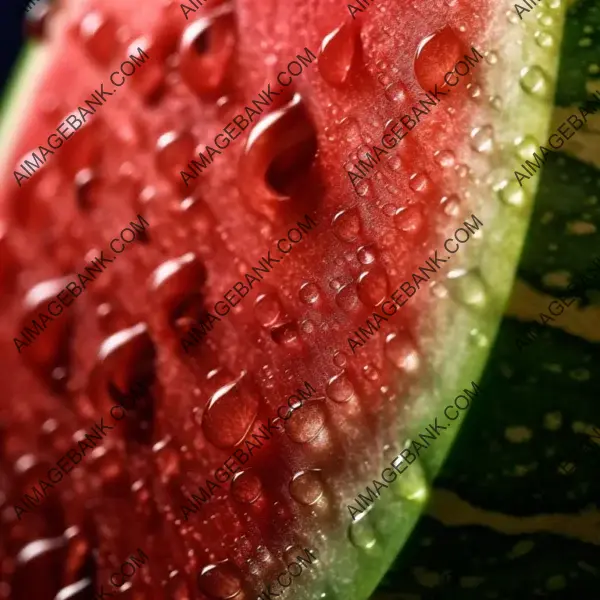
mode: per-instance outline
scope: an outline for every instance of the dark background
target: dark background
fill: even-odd
[[[3,93],[15,62],[21,48],[25,40],[24,30],[25,24],[25,10],[28,0],[0,0],[0,42],[1,46],[0,59],[0,89]]]

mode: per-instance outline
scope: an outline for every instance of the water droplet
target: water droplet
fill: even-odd
[[[344,403],[350,401],[355,395],[354,387],[344,372],[340,374],[335,376],[330,379],[327,385],[327,396],[334,401],[340,403]]]
[[[180,132],[170,131],[161,135],[157,141],[155,159],[155,163],[158,171],[169,181],[175,185],[181,185],[182,181],[181,176],[181,171],[186,169],[187,165],[195,156],[196,143],[191,133],[187,132]]]
[[[224,5],[212,12],[209,16],[192,20],[183,33],[179,51],[179,70],[183,81],[195,94],[202,95],[217,92],[222,86],[228,74],[228,70],[235,47],[236,39],[235,27],[232,6]]]
[[[262,294],[257,297],[254,307],[254,313],[257,320],[263,327],[268,327],[274,324],[279,318],[283,310],[278,298],[275,294],[270,293],[268,294]]]
[[[83,211],[88,211],[101,205],[100,205],[102,185],[102,180],[90,169],[84,169],[77,173],[74,180],[75,196],[78,208]]]
[[[389,291],[389,283],[386,272],[383,269],[375,267],[370,271],[362,273],[358,279],[358,295],[361,301],[367,306],[375,306],[384,301]]]
[[[351,242],[357,239],[361,229],[361,223],[357,208],[352,208],[350,209],[342,210],[335,215],[332,221],[332,226],[335,234],[341,241]]]
[[[526,92],[536,96],[546,96],[549,92],[549,84],[548,77],[545,72],[541,67],[535,65],[531,67],[526,67],[521,70],[520,77],[520,84],[523,90]]]
[[[58,163],[59,168],[67,175],[67,177],[74,180],[78,172],[91,168],[101,163],[100,156],[104,141],[106,138],[106,133],[101,115],[97,113],[93,119],[89,119],[81,125],[69,143],[61,147],[62,158]],[[66,121],[67,114],[61,121]]]
[[[49,22],[50,22],[53,10],[49,0],[40,0],[25,14],[26,33],[26,37],[40,40],[45,39],[48,33]]]
[[[536,31],[535,35],[534,35],[537,45],[543,48],[552,48],[555,44],[555,40],[554,36],[550,33],[543,31]]]
[[[263,491],[262,483],[259,477],[252,468],[235,474],[232,481],[231,490],[232,497],[238,502],[245,504],[253,504],[261,495]]]
[[[428,189],[430,181],[428,177],[423,173],[414,173],[410,178],[409,183],[409,187],[415,192],[421,193],[425,193]]]
[[[347,362],[347,358],[345,354],[340,351],[335,353],[333,357],[333,364],[339,368],[343,368],[346,366]]]
[[[119,45],[117,39],[117,33],[118,27],[116,21],[111,17],[94,11],[86,13],[80,24],[79,31],[83,46],[91,58],[98,63],[104,66],[108,66],[119,49]]]
[[[159,39],[152,39],[149,37],[140,37],[132,42],[126,50],[127,55],[139,56],[138,48],[141,48],[153,60],[147,60],[142,69],[136,70],[135,75],[128,80],[128,84],[147,102],[151,102],[158,98],[164,89],[163,84],[164,84],[165,72],[163,54]]]
[[[424,219],[421,207],[413,205],[405,208],[399,208],[394,217],[394,225],[397,229],[412,235],[420,233],[424,225]]]
[[[241,442],[249,432],[256,418],[260,402],[260,396],[244,372],[236,379],[220,387],[210,398],[201,419],[203,432],[208,440],[218,448],[225,449],[233,447]]]
[[[315,283],[307,282],[301,286],[299,293],[299,297],[302,302],[306,304],[315,304],[319,300],[320,294],[318,286]]]
[[[71,276],[43,281],[32,287],[25,296],[23,305],[24,311],[20,326],[23,331],[27,326],[31,332],[32,319],[39,323],[39,313],[48,314],[48,303],[54,303],[53,309],[59,315],[51,318],[55,321],[48,324],[40,337],[31,341],[27,335],[21,333],[16,336],[22,341],[29,341],[30,345],[24,352],[24,359],[45,384],[58,393],[64,389],[70,370],[70,335],[73,316],[73,308],[63,316],[64,307],[56,300],[56,296],[72,281]],[[62,373],[62,377],[56,378],[57,373]],[[34,335],[27,332],[29,336]]]
[[[155,269],[150,278],[149,283],[153,299],[158,304],[160,313],[164,315],[166,322],[172,327],[178,327],[187,324],[187,320],[201,319],[204,312],[203,298],[200,291],[206,280],[206,270],[203,263],[199,261],[195,254],[190,252],[180,257],[165,261]],[[180,324],[180,320],[186,322]]]
[[[274,326],[271,330],[271,337],[279,345],[284,346],[290,349],[301,349],[301,343],[295,322],[287,322]]]
[[[279,214],[279,203],[288,200],[298,187],[304,187],[306,176],[313,162],[317,149],[316,130],[310,119],[300,94],[296,93],[290,102],[261,119],[251,131],[240,163],[240,183],[239,188],[256,211],[263,214],[272,222]]]
[[[398,103],[404,103],[407,98],[407,90],[405,85],[401,81],[397,81],[389,84],[385,89],[385,95],[390,101]]]
[[[417,372],[420,366],[421,362],[419,353],[415,346],[414,342],[405,334],[390,333],[386,338],[385,349],[385,356],[395,367],[402,371],[409,373],[413,373]]]
[[[96,411],[106,413],[115,404],[120,403],[126,408],[128,418],[124,420],[125,438],[134,450],[135,444],[151,445],[154,431],[155,398],[151,390],[156,378],[156,350],[145,323],[141,323],[117,332],[104,340],[100,347],[88,384],[88,394],[94,401]],[[132,396],[136,401],[131,401]]]
[[[323,400],[319,399],[305,402],[301,410],[296,410],[285,424],[285,430],[289,438],[296,443],[308,443],[318,436],[325,426],[326,420],[326,413]]]
[[[498,192],[500,200],[505,204],[518,208],[523,208],[528,205],[528,197],[524,189],[516,181],[512,180],[503,187]]]
[[[410,469],[406,469],[393,483],[389,484],[389,488],[395,496],[404,499],[421,504],[425,504],[429,496],[429,489],[428,480],[421,460],[418,459],[411,463]],[[397,466],[401,466],[403,461],[402,457],[400,454],[394,461]],[[410,439],[405,444],[405,449],[411,446]]]
[[[423,90],[427,92],[437,84],[443,92],[448,86],[444,80],[445,74],[454,70],[455,63],[462,59],[466,51],[458,36],[451,27],[447,26],[424,38],[420,43],[417,49],[414,62],[414,70],[418,81]],[[465,84],[469,82],[466,77]]]
[[[358,298],[355,286],[353,284],[349,284],[345,286],[342,286],[337,292],[335,298],[336,304],[342,309],[346,311],[351,311],[355,309],[358,305]]]
[[[373,263],[376,259],[374,247],[372,246],[361,246],[357,251],[357,257],[360,263],[365,265]]]
[[[460,274],[457,277],[448,279],[447,284],[449,290],[453,297],[465,305],[475,308],[483,309],[487,303],[487,293],[481,277],[474,271]]]
[[[368,364],[363,367],[362,372],[364,378],[369,381],[374,382],[380,379],[380,373],[378,369],[372,364]]]
[[[352,544],[356,547],[363,550],[370,550],[375,546],[377,541],[375,531],[368,519],[369,510],[360,514],[356,519],[349,527],[348,536]]]
[[[357,32],[353,22],[348,22],[334,30],[325,37],[321,46],[317,63],[319,71],[325,80],[330,84],[334,86],[342,86],[348,78],[354,57],[357,43]]]
[[[476,128],[471,131],[471,147],[476,151],[482,153],[490,153],[493,146],[493,130],[491,126],[488,125]]]
[[[296,473],[292,479],[289,486],[291,497],[298,503],[309,506],[318,502],[324,496],[324,487],[319,470],[307,470]]]
[[[518,155],[521,160],[525,160],[529,159],[534,152],[539,151],[539,144],[535,138],[531,135],[527,135],[516,143],[516,150]]]
[[[434,155],[436,159],[436,161],[441,167],[446,168],[450,168],[454,166],[455,162],[455,157],[454,153],[450,150],[440,150],[436,151]]]
[[[229,600],[239,594],[242,589],[242,580],[241,575],[236,567],[229,561],[224,561],[216,565],[209,565],[204,567],[198,575],[197,583],[201,593],[217,600]]]
[[[547,27],[552,27],[554,24],[554,20],[552,16],[548,14],[543,12],[540,10],[537,14],[537,19],[542,26]],[[589,42],[588,46],[591,45],[591,41],[588,37]],[[582,39],[579,43],[580,47],[581,45]]]

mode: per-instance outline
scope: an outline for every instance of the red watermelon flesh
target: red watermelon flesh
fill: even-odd
[[[433,358],[452,332],[459,347],[471,333],[464,325],[453,329],[441,273],[359,347],[349,342],[383,301],[432,256],[463,222],[477,215],[486,227],[501,226],[501,214],[473,193],[473,181],[495,167],[487,151],[494,88],[490,77],[507,24],[498,3],[450,1],[416,5],[402,1],[346,4],[336,0],[207,2],[190,12],[173,2],[100,0],[57,5],[45,22],[41,48],[33,52],[22,115],[12,120],[2,184],[2,404],[2,536],[0,560],[7,579],[0,598],[91,598],[101,587],[117,594],[109,579],[140,548],[149,559],[121,592],[129,598],[249,598],[260,593],[304,547],[315,551],[320,560],[285,592],[301,599],[321,594],[363,598],[370,592],[410,530],[414,510],[406,499],[427,488],[431,472],[416,464],[398,496],[382,494],[373,520],[353,522],[346,507],[401,449],[410,411],[435,378]],[[67,451],[102,418],[114,428],[36,507],[18,516],[14,507]],[[103,84],[113,96],[28,179],[15,178],[14,170]],[[102,252],[114,262],[26,347],[14,341],[44,306]],[[223,484],[196,513],[181,510],[249,434],[270,423],[278,429],[235,478]],[[348,171],[435,88],[447,94],[374,170],[354,185]],[[269,85],[279,93],[263,114],[194,178],[189,163]],[[269,253],[280,260],[236,306],[190,346],[190,332]],[[108,84],[109,76],[140,47],[150,57],[117,89]],[[119,255],[110,250],[110,242],[141,215],[149,227]],[[276,410],[308,382],[317,392],[284,424]],[[475,48],[484,56],[452,89],[443,76]],[[283,89],[277,75],[308,49],[318,57]],[[123,421],[114,421],[110,409],[135,388],[144,396]],[[315,223],[285,256],[275,245],[299,223]],[[452,367],[468,386],[473,375],[464,355]],[[498,304],[510,286],[511,268],[503,268]],[[445,269],[459,277],[460,252]],[[492,310],[474,315],[478,321],[496,321]],[[522,234],[525,218],[515,218]]]

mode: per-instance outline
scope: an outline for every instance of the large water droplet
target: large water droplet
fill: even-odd
[[[190,132],[180,132],[170,131],[160,136],[157,142],[155,160],[157,170],[170,182],[179,186],[182,182],[181,171],[186,169],[187,165],[194,157],[196,144],[194,138]]]
[[[386,272],[381,268],[376,267],[371,270],[363,273],[359,276],[357,285],[359,298],[366,306],[375,306],[384,301],[389,291],[389,283]]]
[[[98,63],[104,66],[108,66],[119,48],[117,37],[118,25],[114,18],[110,16],[96,11],[86,13],[80,24],[79,31],[83,46],[91,58]]]
[[[348,78],[354,57],[357,44],[357,32],[353,22],[348,22],[334,30],[325,37],[321,46],[318,59],[318,67],[321,74],[328,83],[335,86],[342,86]]]
[[[332,221],[333,230],[336,236],[342,241],[351,242],[357,239],[361,229],[361,223],[358,211],[355,207],[337,212]]]
[[[238,502],[245,504],[253,504],[261,495],[263,490],[262,483],[259,477],[252,468],[235,474],[231,486],[231,493],[233,498]]]
[[[530,67],[526,67],[521,70],[520,77],[520,84],[524,91],[535,96],[544,97],[549,93],[549,82],[547,74],[541,67],[535,65]]]
[[[478,273],[472,271],[465,273],[459,273],[457,277],[450,277],[451,273],[449,273],[449,277],[447,281],[447,286],[452,296],[460,302],[468,306],[481,309],[485,307],[488,298],[485,285]]]
[[[429,492],[428,480],[421,460],[418,459],[410,464],[410,468],[403,469],[402,474],[393,482],[388,486],[395,496],[415,502],[423,504],[428,500]],[[400,454],[394,461],[397,466],[402,469],[403,466],[409,467]],[[404,447],[408,448],[412,447],[408,439]]]
[[[194,20],[188,25],[183,34],[179,51],[180,59],[179,67],[182,79],[193,92],[199,95],[218,92],[226,78],[236,42],[236,38],[233,14],[233,9],[229,4],[219,8],[206,17]]]
[[[338,289],[335,298],[336,303],[343,311],[352,311],[358,306],[359,302],[356,288],[354,284],[349,284]]]
[[[201,593],[217,600],[228,600],[239,594],[242,588],[242,580],[241,575],[236,567],[229,561],[224,561],[216,565],[209,565],[203,568],[198,575],[197,583]]]
[[[350,401],[355,395],[354,387],[344,372],[331,378],[328,383],[326,388],[327,396],[337,403],[344,403]]]
[[[200,319],[204,311],[203,297],[201,290],[206,280],[206,270],[203,263],[192,253],[187,253],[183,256],[166,261],[157,267],[150,277],[150,286],[153,298],[159,306],[159,310],[165,317],[166,322],[172,327],[185,326],[189,320]],[[181,320],[186,322],[177,323]]]
[[[308,282],[302,285],[299,292],[299,296],[301,301],[306,304],[315,304],[319,299],[320,294],[318,286],[314,283]]]
[[[439,90],[445,91],[448,86],[444,80],[445,74],[454,70],[454,66],[465,55],[465,48],[458,36],[450,26],[447,26],[424,38],[418,46],[414,63],[414,70],[418,81],[423,90],[427,92],[437,84]],[[464,77],[464,84],[469,83],[468,77]]]
[[[394,226],[398,229],[413,236],[419,234],[422,230],[425,223],[421,207],[417,205],[413,205],[407,207],[398,209],[394,216]]]
[[[397,368],[402,371],[409,373],[414,373],[419,369],[420,363],[420,356],[412,340],[406,334],[401,336],[395,333],[391,333],[386,337],[385,350],[385,355],[390,362]]]
[[[471,133],[471,147],[478,152],[483,153],[487,153],[491,152],[493,145],[493,130],[491,126],[487,125],[485,126],[473,129]]]
[[[210,398],[202,419],[202,427],[205,435],[210,442],[219,448],[226,449],[233,447],[241,442],[245,437],[255,421],[260,403],[260,396],[246,374],[242,373],[240,377],[221,387]]]
[[[349,527],[348,536],[352,544],[356,547],[363,550],[371,550],[376,544],[377,540],[375,531],[368,518],[369,512],[368,510],[356,517],[356,520]]]
[[[318,399],[311,401],[305,402],[302,408],[293,412],[292,415],[285,424],[285,431],[291,440],[297,443],[307,443],[314,439],[322,430],[325,426],[326,420],[326,413],[324,403],[322,399]]]
[[[279,109],[263,117],[251,131],[240,164],[240,189],[258,212],[265,214],[270,220],[274,220],[281,209],[277,206],[278,202],[289,200],[291,195],[306,185],[305,179],[314,159],[317,149],[316,132],[299,94],[295,94],[291,101]],[[311,205],[303,207],[310,210],[314,209]]]
[[[157,99],[162,94],[165,75],[165,71],[163,51],[159,40],[148,36],[141,37],[133,41],[126,50],[127,56],[139,56],[138,48],[142,49],[152,59],[145,62],[142,68],[138,68],[130,79],[128,79],[128,83],[146,102],[151,102]]]
[[[120,331],[107,338],[100,347],[97,359],[89,380],[88,393],[95,401],[96,410],[104,414],[118,402],[127,409],[127,417],[124,421],[126,443],[131,445],[137,444],[152,445],[154,426],[155,400],[151,390],[156,378],[156,350],[145,323],[140,323],[134,326]]]
[[[289,484],[290,494],[295,501],[301,504],[309,506],[318,502],[324,496],[324,486],[320,475],[320,471],[316,470],[309,470],[296,473]]]
[[[272,293],[262,294],[257,297],[254,307],[254,313],[257,320],[263,327],[268,327],[274,324],[279,318],[283,310],[278,297]]]
[[[47,385],[55,391],[62,391],[68,379],[70,368],[70,343],[71,327],[75,309],[71,306],[72,298],[68,306],[63,306],[55,297],[73,280],[69,277],[44,281],[32,287],[26,295],[24,301],[24,312],[20,326],[22,331],[14,336],[23,341],[28,342],[29,346],[21,349],[25,360],[42,380]],[[49,317],[54,320],[46,324],[45,330],[36,338],[34,333],[31,329],[33,320],[40,324],[40,313],[49,316],[48,304],[52,304],[52,309],[58,316]]]

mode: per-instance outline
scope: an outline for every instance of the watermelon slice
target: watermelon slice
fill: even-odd
[[[32,50],[5,114],[1,200],[3,211],[2,414],[3,532],[0,559],[10,578],[2,592],[13,598],[70,598],[124,592],[135,598],[235,598],[279,595],[366,598],[408,537],[428,499],[431,485],[463,421],[446,410],[466,388],[474,391],[506,302],[529,216],[535,183],[516,188],[510,169],[530,136],[542,139],[547,129],[557,55],[556,45],[536,42],[533,24],[491,2],[439,2],[421,7],[406,3],[274,2],[205,3],[186,13],[178,3],[67,2],[52,12],[40,45]],[[399,475],[358,511],[356,500],[389,467]],[[65,312],[36,326],[32,323],[62,294]],[[47,475],[66,455],[72,464],[52,487]],[[99,259],[104,269],[89,283],[78,277]],[[551,32],[559,36],[563,9],[553,7]],[[433,439],[421,452],[414,444],[426,430]],[[280,574],[294,577],[287,592]]]

